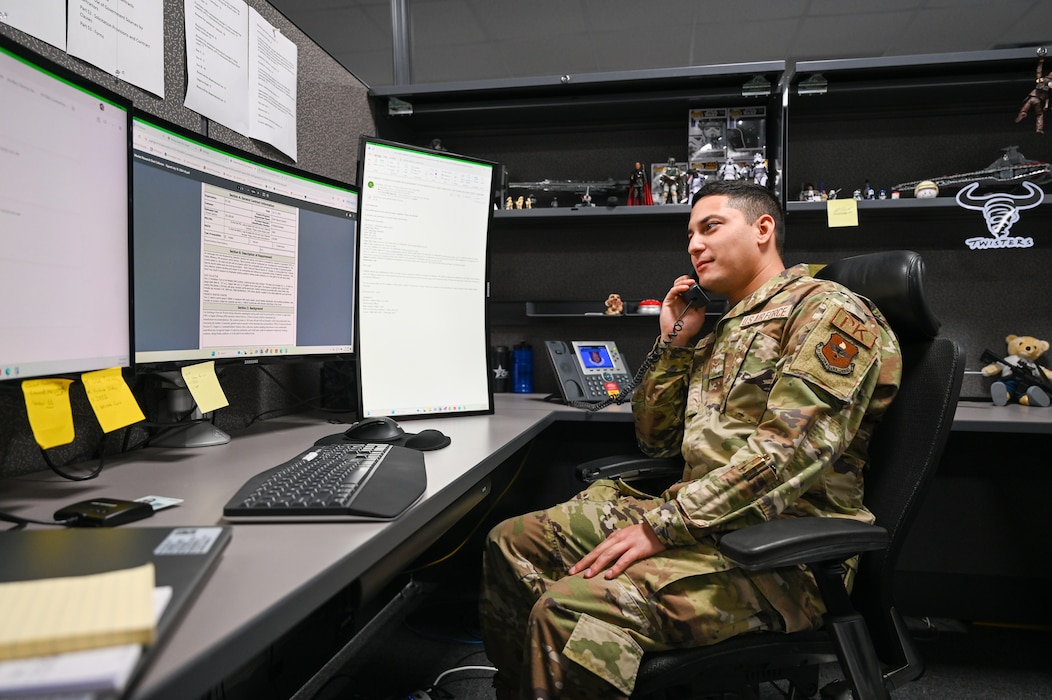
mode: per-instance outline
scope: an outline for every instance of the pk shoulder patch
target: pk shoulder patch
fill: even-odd
[[[871,320],[863,321],[845,309],[841,308],[836,311],[830,323],[867,348],[872,348],[879,336],[879,330],[875,321]]]
[[[878,355],[877,349],[879,329],[875,322],[866,323],[838,305],[828,310],[800,345],[787,371],[817,385],[842,401],[849,401]]]

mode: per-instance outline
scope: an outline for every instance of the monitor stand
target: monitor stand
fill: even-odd
[[[149,446],[186,448],[215,446],[228,443],[231,439],[229,435],[215,426],[198,408],[180,372],[176,371],[157,372],[161,379],[166,393],[166,408],[169,416],[176,416],[190,411],[188,422],[176,424],[159,432],[149,440]]]

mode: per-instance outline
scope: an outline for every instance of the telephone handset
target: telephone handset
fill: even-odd
[[[707,293],[696,283],[680,296],[692,307],[697,308],[707,307],[710,304],[711,300]]]
[[[571,341],[572,350],[562,341],[548,340],[545,345],[559,384],[559,389],[565,402],[603,402],[619,394],[630,384],[631,376],[623,357],[613,341]]]

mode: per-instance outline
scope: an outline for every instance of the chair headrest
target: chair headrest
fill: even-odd
[[[886,318],[900,340],[930,339],[937,335],[941,324],[929,306],[924,287],[925,265],[919,253],[906,250],[894,250],[877,252],[844,258],[826,266],[817,273],[816,277],[838,282],[852,291],[871,300]]]

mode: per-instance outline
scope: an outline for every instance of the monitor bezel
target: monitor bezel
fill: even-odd
[[[227,155],[245,160],[256,165],[353,192],[358,199],[358,206],[355,210],[354,255],[352,274],[355,278],[355,295],[358,266],[358,248],[360,241],[358,226],[361,192],[357,185],[272,159],[195,131],[140,109],[134,109],[131,121],[134,136],[134,122],[139,120],[180,137],[196,142],[205,147],[221,151]],[[351,351],[324,353],[263,354],[246,357],[207,357],[161,360],[140,360],[133,355],[133,365],[137,374],[149,374],[178,371],[185,367],[212,361],[218,367],[282,364],[301,362],[351,361],[355,358],[357,347],[356,299],[353,308]],[[134,167],[134,141],[129,156]],[[134,189],[134,172],[130,172],[130,185]],[[134,256],[131,261],[134,268]]]
[[[357,181],[359,185],[359,233],[361,229],[362,214],[365,198],[361,193],[365,189],[364,174],[366,150],[369,144],[405,149],[413,152],[460,160],[491,167],[486,243],[484,257],[484,284],[483,317],[486,361],[482,370],[486,388],[488,408],[483,409],[471,409],[424,413],[387,413],[387,417],[404,420],[415,419],[426,419],[476,415],[492,415],[495,411],[493,386],[489,376],[492,359],[490,313],[490,279],[491,269],[490,234],[492,230],[495,198],[500,179],[500,164],[494,161],[460,153],[411,144],[374,135],[362,134],[359,138],[359,147],[357,167]],[[362,360],[360,352],[356,359],[357,415],[361,418],[366,417],[362,384]],[[361,274],[355,279],[355,337],[359,344],[356,349],[360,348],[362,336],[359,326],[363,317],[357,306],[361,300]],[[361,236],[359,234],[357,260],[361,266]]]
[[[122,371],[134,372],[135,365],[134,302],[134,275],[132,171],[132,116],[135,108],[132,99],[66,67],[52,59],[4,35],[0,35],[0,49],[16,58],[53,75],[57,79],[83,91],[88,92],[124,111],[126,123],[125,132],[126,191],[125,195],[127,219],[126,236],[127,260],[127,326],[128,336],[127,363],[115,365]],[[40,372],[10,376],[0,373],[0,384],[11,384],[25,380],[52,378],[68,378],[75,379],[87,372],[110,369],[114,366],[101,366],[57,371]]]

